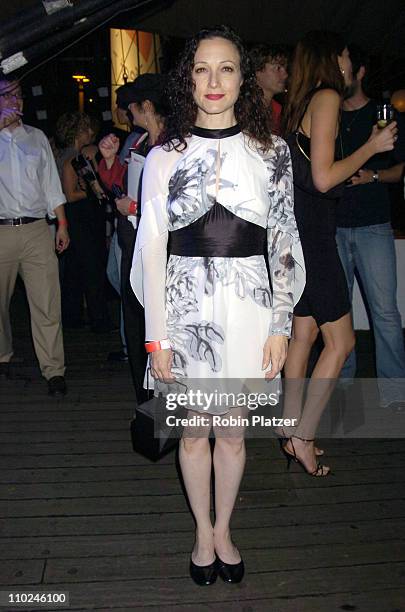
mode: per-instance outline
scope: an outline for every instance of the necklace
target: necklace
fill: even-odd
[[[342,111],[347,113],[348,112],[352,114],[352,116],[350,122],[345,126],[344,130],[348,133],[350,133],[352,128],[353,123],[356,121],[361,111],[367,106],[370,101],[368,98],[365,103],[363,103],[360,107],[350,110],[350,108],[347,108],[349,109]]]
[[[351,119],[350,123],[347,123],[349,124],[345,126],[345,131],[349,133],[351,132],[351,129],[353,124],[356,120],[358,116],[361,109],[356,109],[358,110],[354,111],[354,115]],[[351,112],[353,112],[352,110]]]

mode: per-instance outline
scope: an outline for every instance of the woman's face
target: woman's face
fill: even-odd
[[[202,40],[199,44],[194,57],[194,65],[192,71],[192,78],[194,85],[193,97],[198,108],[197,117],[197,123],[207,124],[207,128],[211,124],[215,127],[230,127],[235,124],[234,105],[238,98],[241,85],[243,81],[241,74],[239,53],[234,44],[224,38],[217,38]],[[226,123],[230,125],[219,125],[217,121]]]
[[[94,134],[90,128],[87,129],[79,132],[78,136],[77,137],[77,141],[80,148],[87,145],[91,144]]]
[[[349,48],[345,47],[341,55],[338,55],[338,61],[339,67],[342,73],[344,80],[346,86],[350,86],[353,81],[352,69],[352,65],[348,49]]]
[[[145,111],[142,105],[134,102],[129,105],[129,109],[132,115],[133,121],[133,125],[140,127],[147,130],[148,129],[147,118]]]

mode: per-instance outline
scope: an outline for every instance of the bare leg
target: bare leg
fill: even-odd
[[[348,313],[335,322],[322,324],[321,331],[324,342],[324,347],[313,372],[308,388],[306,399],[301,419],[294,435],[294,441],[289,440],[285,448],[291,452],[295,452],[296,456],[300,458],[309,472],[316,471],[316,462],[313,442],[306,442],[298,438],[313,440],[322,414],[333,390],[340,372],[347,357],[354,345],[354,335],[350,315]],[[329,468],[323,468],[323,474],[327,473]]]
[[[235,427],[217,426],[215,430],[215,446],[213,459],[215,474],[215,513],[216,517],[214,531],[215,551],[223,562],[236,565],[241,559],[239,552],[232,542],[230,530],[230,521],[244,470],[246,455],[244,437],[244,427],[234,426]],[[230,411],[231,416],[246,416],[245,411],[235,408]]]
[[[208,414],[203,415],[210,420],[210,425],[204,428],[192,427],[185,428],[179,447],[179,458],[184,482],[190,504],[196,524],[196,536],[195,545],[191,556],[193,561],[197,565],[203,566],[211,564],[215,558],[213,528],[210,516],[210,499],[211,493],[210,489],[212,464],[211,451],[208,437],[211,426],[211,419]],[[188,416],[199,414],[188,410]]]
[[[284,401],[283,418],[296,419],[297,424],[300,421],[305,384],[305,380],[310,352],[319,332],[316,322],[312,317],[298,317],[294,316],[293,323],[292,337],[289,344],[287,358],[284,369],[285,377],[285,392]],[[284,433],[286,436],[294,434],[296,427],[289,430],[285,428]],[[281,434],[284,432],[277,432]]]

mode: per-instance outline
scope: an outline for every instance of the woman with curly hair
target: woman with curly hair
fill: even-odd
[[[204,379],[219,385],[229,379],[273,379],[278,376],[286,358],[294,301],[302,291],[305,278],[302,253],[293,211],[292,174],[288,147],[282,138],[271,136],[262,94],[256,82],[249,58],[238,37],[228,27],[201,30],[188,43],[169,87],[172,111],[163,144],[149,153],[144,170],[141,219],[136,242],[131,278],[134,291],[145,305],[146,337],[152,375],[157,383],[181,379]],[[196,427],[186,426],[181,440],[179,455],[182,474],[196,525],[196,538],[190,561],[190,576],[199,585],[212,584],[219,574],[225,582],[238,582],[243,578],[244,564],[230,534],[230,521],[245,464],[244,425],[231,431],[225,420],[226,415],[241,415],[240,407],[200,406],[188,410],[188,416],[205,416]],[[215,524],[210,519],[211,468],[215,473]],[[212,456],[208,436],[213,424],[215,444]],[[265,249],[268,253],[272,292],[264,256]],[[216,422],[218,415],[224,415],[224,424]]]
[[[91,144],[94,137],[94,123],[87,114],[79,112],[69,112],[62,115],[57,121],[56,132],[57,139],[65,147],[58,158],[63,190],[67,200],[65,207],[71,239],[70,247],[66,252],[61,263],[62,310],[63,326],[74,328],[83,326],[83,296],[85,296],[88,316],[93,331],[98,333],[111,330],[111,324],[107,308],[106,285],[106,220],[105,207],[93,192],[93,190],[80,179],[74,168],[76,161],[85,157],[96,167],[97,147]]]
[[[350,87],[352,79],[352,67],[348,50],[340,36],[332,32],[316,31],[307,34],[297,45],[293,60],[285,114],[287,138],[293,160],[295,211],[306,264],[307,280],[304,292],[294,311],[293,332],[285,368],[286,384],[285,417],[297,418],[299,422],[295,430],[286,430],[283,448],[289,462],[292,458],[299,463],[309,475],[320,477],[328,475],[331,469],[318,463],[317,456],[324,453],[313,445],[317,426],[344,363],[355,343],[350,314],[350,303],[345,275],[339,257],[335,237],[336,227],[335,214],[345,182],[374,154],[392,149],[396,130],[396,123],[380,131],[375,128],[368,141],[351,155],[342,160],[341,143],[337,140],[340,107],[346,88]],[[324,346],[311,376],[302,413],[301,408],[304,386],[310,351],[320,331]]]

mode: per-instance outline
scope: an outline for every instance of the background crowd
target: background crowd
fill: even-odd
[[[50,165],[49,176],[44,178],[37,171],[38,193],[45,192],[46,209],[29,213],[20,205],[0,211],[0,217],[24,218],[57,217],[58,267],[61,296],[62,325],[67,329],[90,325],[95,334],[113,331],[109,300],[119,295],[122,303],[119,347],[107,357],[112,360],[129,361],[138,399],[144,400],[143,379],[145,361],[143,312],[130,287],[129,275],[140,209],[131,208],[139,199],[139,193],[128,194],[128,162],[134,150],[143,157],[158,140],[168,111],[164,76],[147,74],[117,89],[117,120],[126,130],[115,130],[115,137],[101,138],[99,121],[82,112],[65,113],[58,119],[55,131],[51,136],[53,155],[45,143],[39,130],[34,130],[31,157],[26,180],[30,181],[30,165],[39,163],[39,145],[45,150],[40,156]],[[345,190],[338,211],[337,241],[351,296],[355,269],[359,275],[368,299],[376,340],[377,374],[381,379],[403,378],[405,371],[400,315],[396,305],[395,250],[390,224],[390,200],[388,185],[402,181],[405,139],[401,128],[394,153],[373,157],[353,178]],[[340,156],[346,157],[363,142],[375,121],[376,101],[368,99],[365,85],[369,60],[361,50],[353,46],[350,50],[356,86],[344,103],[341,118]],[[282,105],[288,82],[290,51],[282,46],[261,44],[251,49],[250,56],[271,120],[273,134],[283,134]],[[23,113],[23,96],[19,82],[4,78],[1,82],[0,105],[3,126],[7,126],[13,117],[19,121]],[[62,335],[60,329],[52,338],[58,337],[58,366],[53,368],[43,361],[53,362],[54,343],[49,349],[44,342],[37,339],[36,348],[44,378],[59,380],[56,392],[65,393]],[[8,287],[3,291],[0,363],[2,373],[7,373],[12,355],[11,334],[8,318],[8,308],[13,286],[14,272],[10,277],[2,275]],[[344,375],[351,378],[355,373],[355,355],[353,351],[345,366]],[[36,322],[33,327],[34,340],[44,326],[35,315],[35,305],[31,298],[31,315]],[[401,399],[398,394],[381,390],[385,406]],[[1,146],[6,149],[10,143],[7,127],[1,130]],[[53,168],[54,155],[63,192],[59,190]],[[2,190],[9,181],[5,165],[1,173]],[[44,181],[50,179],[58,195],[53,196]],[[29,294],[26,273],[18,267]],[[23,200],[29,192],[15,184],[15,191],[23,191]],[[11,186],[2,201],[10,200]],[[24,231],[33,230],[28,221]],[[60,237],[67,229],[69,238]],[[17,163],[26,163],[18,157]]]

